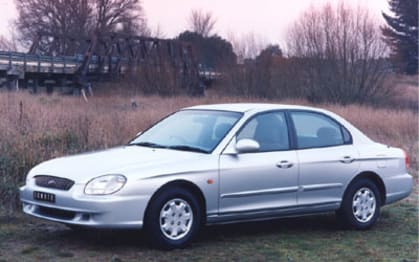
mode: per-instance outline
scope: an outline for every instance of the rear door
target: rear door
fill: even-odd
[[[358,171],[359,163],[357,160],[359,153],[353,145],[350,134],[345,128],[332,118],[322,113],[310,111],[290,111],[290,119],[293,124],[297,149],[297,153],[299,164],[299,192],[297,201],[299,205],[322,204],[330,204],[340,202],[345,187],[348,182]]]

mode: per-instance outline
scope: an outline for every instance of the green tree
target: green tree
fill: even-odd
[[[400,67],[401,71],[410,74],[414,74],[418,72],[418,0],[389,0],[389,3],[391,14],[382,13],[387,25],[382,27],[382,32],[386,41],[389,45],[392,51],[391,56],[398,67]]]
[[[178,40],[184,41],[190,43],[193,47],[194,54],[197,61],[200,64],[204,67],[216,69],[221,69],[224,67],[228,67],[235,64],[237,58],[233,50],[231,43],[224,39],[216,35],[209,37],[205,37],[200,34],[195,32],[185,31],[178,36]]]
[[[265,49],[264,48],[256,58],[256,61],[269,60],[271,60],[273,56],[274,57],[282,57],[283,55],[283,53],[279,45],[268,45]]]

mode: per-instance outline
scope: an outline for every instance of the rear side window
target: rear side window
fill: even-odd
[[[299,149],[310,148],[325,147],[342,145],[348,142],[348,138],[344,136],[344,131],[348,132],[341,127],[338,123],[325,115],[313,112],[306,112],[303,111],[299,112],[291,112],[291,117],[295,127],[296,135],[297,145]],[[348,133],[346,136],[350,136]]]

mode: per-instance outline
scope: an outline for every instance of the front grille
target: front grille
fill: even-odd
[[[38,211],[37,213],[41,215],[53,218],[64,220],[73,220],[76,214],[75,212],[58,209],[39,206]]]
[[[35,183],[37,186],[62,190],[68,191],[74,184],[74,181],[64,178],[56,177],[52,176],[40,175],[39,176],[35,176]]]
[[[47,193],[43,192],[35,191],[33,193],[33,197],[35,200],[47,202],[54,203],[56,198],[54,194]]]

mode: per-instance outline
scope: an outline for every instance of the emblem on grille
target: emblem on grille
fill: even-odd
[[[54,188],[57,184],[55,180],[53,179],[50,180],[46,183],[50,186],[54,186]]]

